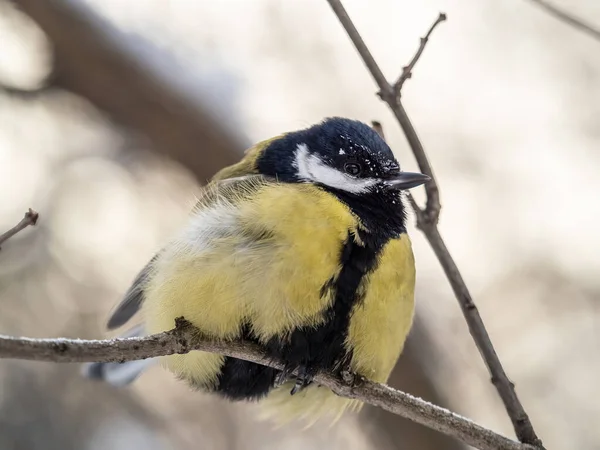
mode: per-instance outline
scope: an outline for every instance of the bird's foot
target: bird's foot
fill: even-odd
[[[303,390],[307,387],[312,383],[314,376],[314,372],[307,367],[308,366],[300,365],[297,370],[296,381],[294,386],[290,392],[290,395],[293,395]]]
[[[291,366],[287,366],[281,371],[280,371],[275,380],[275,387],[278,387],[286,383],[291,377],[295,369],[295,367]]]

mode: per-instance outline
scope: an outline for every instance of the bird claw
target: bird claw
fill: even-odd
[[[288,381],[294,370],[294,369],[295,368],[286,366],[277,376],[275,382],[275,387],[278,387],[284,384]]]
[[[294,386],[290,392],[290,395],[294,395],[297,393],[302,391],[312,383],[314,376],[309,370],[306,366],[300,366],[298,369],[298,374],[296,377],[296,381]]]

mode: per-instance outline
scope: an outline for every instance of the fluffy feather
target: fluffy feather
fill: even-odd
[[[187,226],[163,251],[153,266],[153,274],[146,286],[143,311],[148,332],[155,333],[173,328],[175,317],[183,316],[209,337],[232,339],[241,338],[246,325],[250,326],[251,335],[264,345],[275,337],[284,337],[301,327],[318,327],[326,318],[323,313],[332,303],[333,295],[321,296],[322,287],[340,272],[340,247],[351,233],[356,233],[360,224],[350,209],[330,194],[310,184],[281,184],[256,176],[212,184],[200,200]],[[363,280],[364,297],[353,309],[345,346],[351,357],[351,369],[375,381],[386,381],[400,352],[413,316],[414,265],[408,237],[403,235],[386,244],[380,256],[378,267]],[[310,386],[303,392],[290,397],[291,385],[285,385],[270,393],[263,402],[278,418],[286,420],[301,415],[315,420],[324,414],[336,416],[348,408],[357,409],[357,403],[334,395],[324,388]],[[203,352],[193,352],[187,355],[173,355],[165,358],[165,365],[178,376],[201,388],[212,390],[219,389],[219,375],[226,358]]]

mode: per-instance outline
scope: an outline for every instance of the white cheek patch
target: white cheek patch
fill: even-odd
[[[341,171],[327,165],[316,155],[310,153],[306,144],[302,143],[297,145],[295,164],[298,171],[298,176],[303,180],[315,182],[337,189],[356,194],[365,192],[377,184],[379,180],[372,178],[355,178]]]

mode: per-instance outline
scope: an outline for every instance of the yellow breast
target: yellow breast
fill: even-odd
[[[340,270],[339,256],[340,245],[357,225],[357,221],[348,208],[331,195],[312,185],[267,183],[261,186],[253,186],[254,191],[242,199],[228,201],[222,198],[200,209],[180,235],[162,253],[154,268],[154,274],[147,286],[143,312],[148,332],[155,333],[173,328],[175,318],[183,316],[208,336],[232,339],[238,337],[243,326],[249,324],[257,337],[265,342],[274,335],[284,335],[297,327],[317,325],[323,321],[322,311],[333,301],[333,297],[319,295],[322,286]],[[214,385],[222,357],[193,351],[190,355],[174,355],[166,358],[168,367],[177,374],[206,386]]]
[[[409,235],[403,234],[400,238],[389,241],[383,249],[377,268],[362,281],[365,292],[365,298],[354,307],[347,339],[347,347],[352,349],[352,356],[351,366],[354,371],[374,381],[386,382],[402,350],[403,344],[412,324],[414,308],[415,266]]]
[[[415,265],[409,236],[405,234],[398,239],[390,240],[383,249],[376,269],[364,279],[361,288],[365,294],[363,300],[353,308],[345,347],[352,352],[351,370],[374,381],[385,383],[394,367],[401,352],[412,323],[414,310]],[[292,385],[286,384],[272,392],[262,403],[263,417],[280,422],[287,422],[297,418],[303,419],[310,424],[324,417],[335,420],[348,410],[359,410],[362,406],[361,402],[340,397],[321,387],[313,385],[293,397],[288,394]]]

